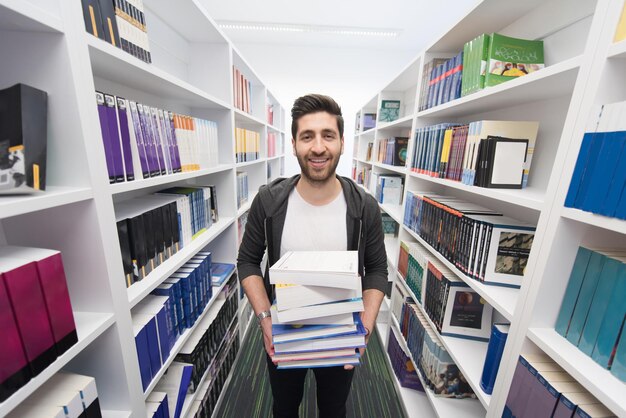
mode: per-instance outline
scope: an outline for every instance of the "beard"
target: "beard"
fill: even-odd
[[[302,176],[313,185],[321,185],[326,183],[335,177],[335,173],[339,162],[339,157],[330,155],[328,163],[321,169],[316,169],[310,166],[308,160],[310,158],[324,158],[324,155],[320,156],[310,154],[305,156],[297,155],[297,159],[301,169]]]

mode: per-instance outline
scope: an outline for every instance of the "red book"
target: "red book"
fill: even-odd
[[[62,354],[78,341],[77,333],[61,255],[59,251],[47,249],[9,246],[0,248],[0,257],[21,259],[27,262],[35,262],[40,285],[44,295],[46,308],[58,355]]]
[[[0,279],[0,330],[2,330],[2,342],[0,345],[0,403],[5,400],[30,380],[31,375],[30,370],[22,342],[19,333],[4,281]]]
[[[26,263],[22,260],[0,258],[0,269],[13,311],[29,365],[33,376],[37,375],[56,359],[57,353],[45,303],[44,295],[39,282],[36,263],[32,262]]]

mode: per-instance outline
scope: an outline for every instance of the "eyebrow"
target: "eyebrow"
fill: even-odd
[[[300,137],[306,134],[313,134],[315,133],[314,130],[307,130],[300,132],[298,135],[298,137]],[[322,132],[324,134],[330,133],[334,135],[335,135],[339,134],[337,132],[331,129],[323,129]]]

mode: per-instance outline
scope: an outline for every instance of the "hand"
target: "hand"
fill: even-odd
[[[369,329],[366,328],[367,333],[365,336],[365,346],[367,346],[368,341],[371,334],[369,330]],[[364,354],[366,347],[358,348],[361,358],[362,358]],[[344,369],[346,370],[350,370],[354,368],[354,365],[344,365]]]
[[[274,346],[272,340],[272,327],[271,318],[267,317],[262,320],[260,326],[261,324],[261,329],[263,334],[264,346],[267,354],[271,357],[275,355]]]

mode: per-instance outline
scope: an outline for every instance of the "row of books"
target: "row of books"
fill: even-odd
[[[236,172],[237,192],[237,207],[239,208],[248,201],[249,188],[248,185],[248,173],[244,171],[244,172]]]
[[[365,161],[370,161],[372,160],[373,152],[373,142],[369,142],[367,145],[366,155],[365,157]]]
[[[198,188],[173,187],[154,194],[119,202],[115,206],[117,227],[127,288],[137,281],[143,280],[153,270],[211,226],[218,218],[215,185]]]
[[[237,228],[238,234],[238,248],[241,243],[247,222],[248,215],[248,211],[247,211],[238,217],[237,221],[238,229]]]
[[[368,167],[364,167],[359,170],[358,171],[356,163],[353,166],[353,178],[357,184],[361,185],[365,187],[370,185],[372,169]]]
[[[27,85],[20,83],[0,90],[0,194],[7,194],[28,193],[46,190],[46,182],[48,99],[46,92]]]
[[[39,418],[43,417],[56,418],[101,418],[102,415],[95,378],[68,372],[58,372],[47,380],[38,390],[23,401],[10,413],[5,417],[10,418]]]
[[[170,355],[170,351],[179,337],[184,333],[185,329],[190,328],[194,325],[212,297],[210,255],[206,255],[190,261],[173,274],[134,307],[132,312],[133,328],[142,383],[145,391]]]
[[[194,331],[177,355],[176,360],[182,362],[194,365],[189,390],[192,393],[199,389],[199,384],[207,370],[211,370],[211,377],[215,371],[216,361],[216,355],[227,340],[232,336],[228,331],[236,327],[238,304],[236,288],[232,290],[227,294],[223,291],[217,296],[218,300],[210,307],[208,312],[198,324]]]
[[[213,167],[218,164],[218,137],[217,126],[215,122],[178,114],[132,101],[116,96],[96,91],[96,99],[109,179],[110,183],[130,181],[140,178],[144,178],[198,170]]]
[[[252,113],[251,106],[251,82],[244,76],[243,72],[234,66],[233,67],[233,82],[234,106],[238,109],[244,112],[248,113]]]
[[[404,177],[397,175],[389,175],[377,173],[370,173],[370,189],[378,202],[382,204],[400,205],[402,201]]]
[[[261,144],[260,133],[242,128],[235,128],[235,158],[237,163],[259,160],[260,156]]]
[[[444,123],[417,129],[411,164],[412,171],[438,178],[444,178],[480,187],[501,188],[522,188],[527,186],[529,173],[538,130],[538,122],[510,121],[494,121],[482,120],[463,125]]]
[[[167,402],[167,406],[169,411],[169,418],[180,418],[190,382],[193,366],[189,364],[173,361],[166,372],[156,385],[153,392],[149,395],[148,399],[152,401],[163,405],[163,413],[165,407],[164,403]]]
[[[169,403],[167,393],[164,392],[152,391],[148,396],[146,400],[146,408],[147,416],[153,418],[170,418]]]
[[[467,381],[450,355],[446,350],[435,331],[430,327],[426,319],[411,298],[403,299],[399,321],[401,334],[405,339],[413,360],[427,387],[435,396],[453,398],[472,398],[476,396]]]
[[[202,400],[194,402],[189,411],[189,416],[196,418],[210,418],[212,417],[225,384],[239,351],[240,345],[239,339],[237,335],[240,328],[236,327],[228,333],[232,336],[230,340],[224,344],[216,356],[216,371],[212,373],[213,378],[202,386],[199,392],[204,394]]]
[[[395,332],[390,332],[387,350],[392,367],[392,369],[402,387],[422,392],[426,392],[420,380],[416,370],[410,358],[401,347],[396,337]]]
[[[461,81],[464,68],[463,63],[463,54],[461,51],[459,54],[436,65],[432,65],[432,69],[428,74],[424,70],[423,82],[427,82],[427,88],[425,98],[425,109],[439,105],[458,98],[461,96]]]
[[[280,153],[282,153],[282,143],[281,136],[274,132],[267,132],[267,157],[269,158],[277,156]]]
[[[266,106],[266,115],[267,123],[270,125],[274,125],[274,104],[272,103],[267,103]]]
[[[356,251],[292,251],[285,254],[270,269],[270,283],[275,285],[275,303],[272,307],[272,332],[275,354],[272,358],[278,364],[278,369],[338,366],[359,363],[359,355],[355,350],[365,345],[365,332],[358,313],[364,310],[362,298],[361,279],[358,273],[358,255]]]
[[[534,237],[536,227],[531,224],[507,217],[493,210],[453,197],[434,194],[428,192],[408,191],[405,206],[404,224],[418,235],[466,276],[487,284],[510,287],[521,287]]]
[[[572,176],[565,202],[565,206],[621,219],[626,219],[626,142],[626,101],[595,106],[591,113]]]
[[[0,248],[0,321],[2,325],[2,355],[0,355],[0,402],[4,401],[23,386],[32,378],[38,375],[78,341],[78,337],[64,270],[61,253],[54,250],[36,248],[4,246]]]
[[[408,142],[409,138],[407,137],[389,137],[391,138],[380,139],[379,142],[378,156],[377,161],[386,164],[397,166],[405,166],[406,162]],[[369,148],[367,153],[370,153]]]
[[[594,249],[579,247],[555,325],[556,331],[602,367],[610,370],[612,374],[626,383],[626,334],[623,330],[626,313],[626,249]]]
[[[364,132],[375,128],[376,126],[377,114],[370,112],[363,112],[363,126],[362,131]],[[361,112],[359,111],[356,115],[355,132],[357,133],[361,132]]]
[[[143,0],[81,0],[85,25],[87,32],[121,49],[146,63],[152,63],[144,9]]]
[[[441,335],[451,336],[488,342],[490,333],[493,308],[465,283],[444,266],[423,247],[418,243],[401,242],[398,264],[398,270],[407,283],[410,289],[417,289],[421,299],[414,301],[420,304]],[[410,278],[408,263],[410,258],[415,259]],[[410,256],[408,252],[413,252],[415,256]]]
[[[528,353],[520,356],[516,367],[503,414],[503,418],[525,418],[544,417],[565,418],[614,417],[615,415],[585,389],[572,377],[546,355],[542,353],[532,354]]]
[[[425,64],[423,68],[419,101],[419,112],[479,91],[485,87],[494,86],[502,83],[533,72],[545,67],[544,58],[543,41],[514,38],[494,33],[480,35],[466,43],[462,51],[452,58],[435,58]]]

